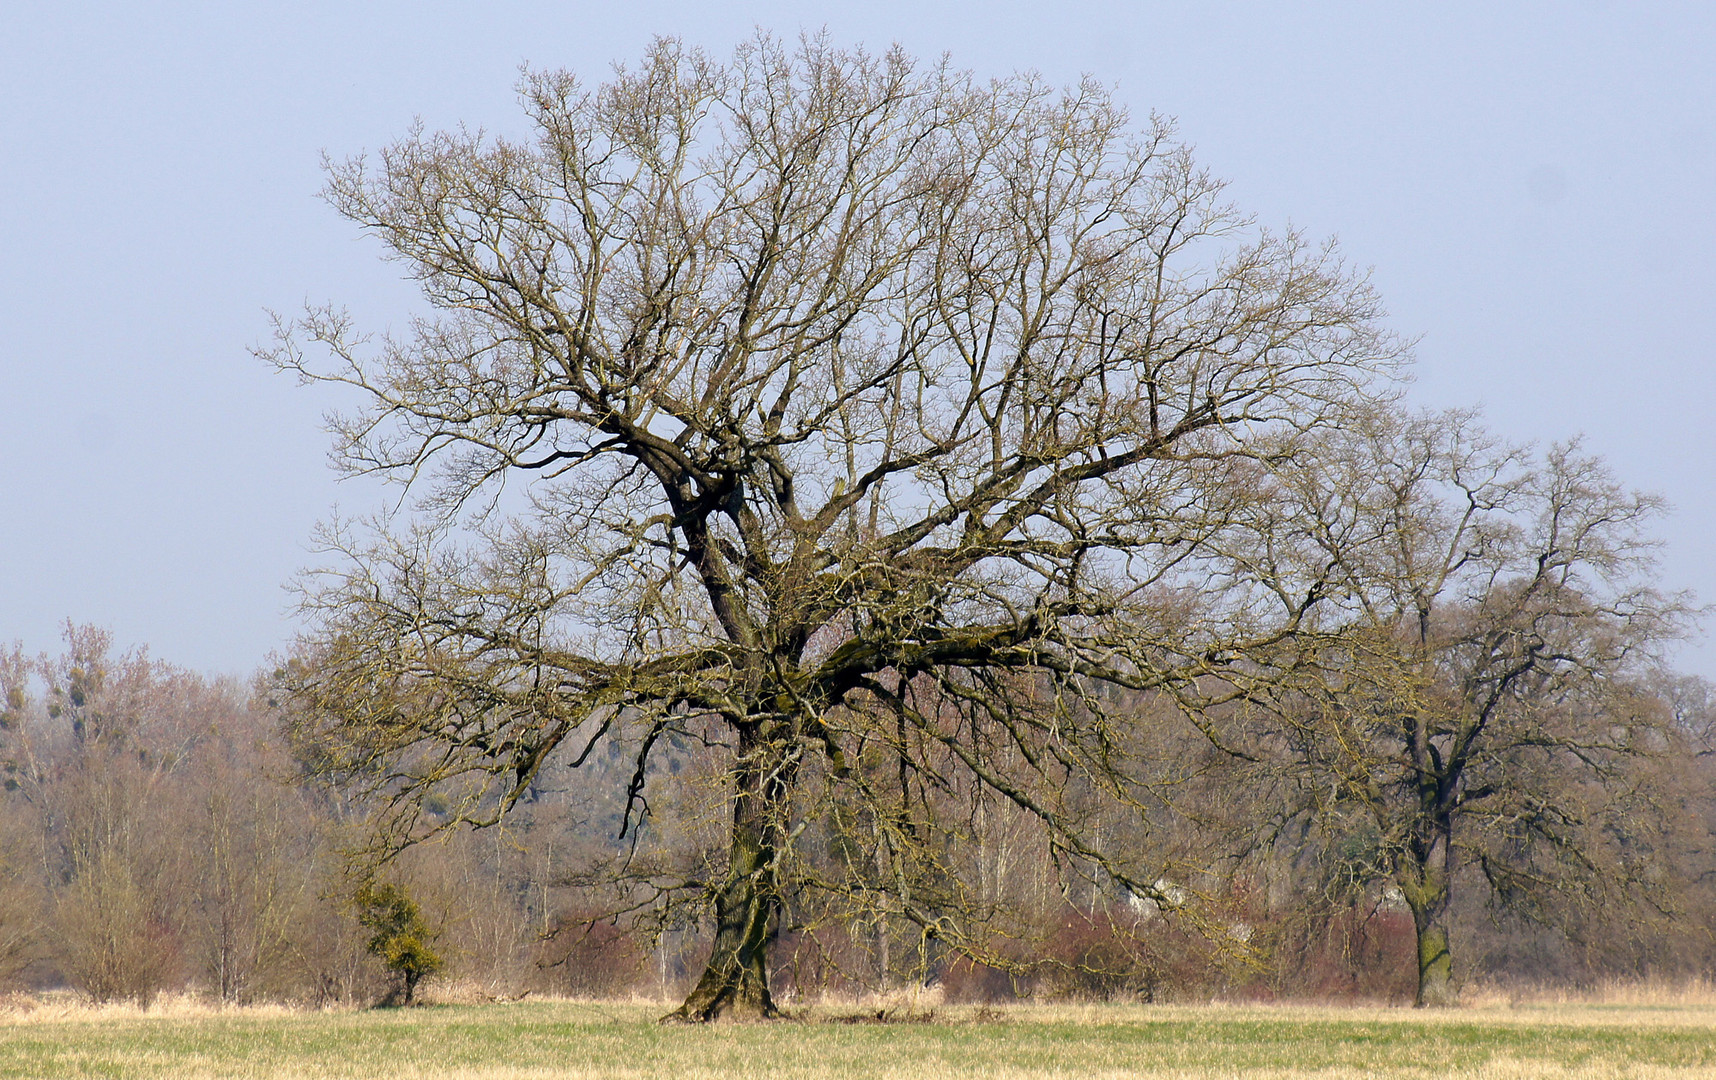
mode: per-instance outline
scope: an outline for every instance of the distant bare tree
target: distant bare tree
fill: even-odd
[[[263,992],[292,994],[301,988],[291,963],[306,929],[303,916],[316,899],[315,867],[320,829],[310,800],[281,783],[286,761],[273,717],[231,680],[211,680],[151,658],[143,648],[117,653],[107,632],[68,624],[62,653],[0,665],[0,690],[8,690],[14,785],[0,816],[0,919],[24,906],[29,925],[50,927],[26,952],[40,978],[61,978],[97,1001],[126,997],[146,1003],[159,993],[203,980],[224,1000],[247,1000]],[[0,922],[0,962],[14,944],[9,921]]]
[[[182,983],[181,936],[187,852],[172,826],[176,788],[194,738],[176,705],[195,678],[152,659],[141,649],[115,655],[110,635],[98,628],[66,624],[64,653],[38,659],[37,668],[46,689],[46,724],[33,734],[32,763],[23,793],[37,805],[46,843],[45,862],[53,892],[54,961],[71,985],[95,1001],[130,999],[146,1005],[158,994]]]
[[[578,764],[619,738],[633,757],[625,833],[671,776],[650,764],[675,740],[713,747],[722,760],[726,850],[716,861],[640,874],[662,898],[692,894],[712,905],[716,930],[707,968],[677,1016],[774,1015],[766,953],[794,890],[822,890],[951,945],[975,947],[960,917],[970,893],[950,877],[913,793],[955,777],[1030,816],[1055,861],[1099,870],[1110,888],[1152,897],[1155,878],[1101,839],[1074,799],[1140,809],[1151,802],[1147,769],[1129,753],[1132,715],[1103,698],[1101,684],[1173,694],[1200,706],[1203,687],[1262,681],[1318,596],[1270,592],[1208,545],[1249,494],[1227,483],[1230,462],[1285,453],[1305,434],[1340,419],[1401,356],[1370,290],[1325,247],[1252,227],[1159,120],[1137,127],[1099,84],[1056,88],[1028,75],[984,83],[947,68],[806,41],[794,51],[762,36],[722,64],[668,39],[594,89],[563,72],[527,75],[521,92],[535,130],[529,142],[416,132],[377,156],[330,166],[328,199],[407,268],[433,310],[401,336],[372,341],[332,308],[283,324],[268,359],[308,380],[343,385],[363,403],[333,426],[344,468],[399,480],[416,498],[397,517],[328,530],[332,563],[305,586],[314,632],[284,678],[305,756],[388,797],[396,842],[445,824],[490,822],[524,797],[553,755]],[[879,845],[866,876],[793,875],[805,823],[832,805],[860,808]],[[444,819],[421,812],[431,792],[454,799]]]
[[[301,935],[307,933],[306,909],[318,898],[313,866],[317,855],[317,823],[308,801],[267,774],[267,765],[278,765],[264,746],[246,745],[258,733],[238,708],[222,738],[204,749],[182,796],[186,820],[179,824],[195,873],[187,888],[192,940],[210,987],[225,1002],[248,1002],[263,994],[292,989],[286,972]]]
[[[1666,710],[1652,689],[1664,644],[1685,632],[1692,612],[1688,598],[1657,589],[1648,523],[1661,511],[1657,500],[1620,487],[1601,462],[1566,444],[1538,454],[1499,443],[1465,413],[1382,415],[1321,437],[1301,455],[1274,463],[1258,480],[1267,517],[1249,558],[1270,564],[1265,577],[1322,579],[1331,596],[1320,612],[1326,629],[1345,612],[1348,630],[1319,638],[1323,651],[1305,654],[1295,692],[1283,694],[1259,760],[1286,762],[1292,797],[1336,834],[1331,845],[1355,883],[1380,880],[1395,888],[1413,912],[1417,938],[1419,1005],[1447,1004],[1455,994],[1448,924],[1453,882],[1463,866],[1479,869],[1491,899],[1526,917],[1551,920],[1572,896],[1593,904],[1654,879],[1646,857],[1663,822],[1639,759],[1670,750]]]
[[[17,644],[9,647],[0,646],[0,766],[4,795],[0,795],[0,982],[8,982],[20,974],[39,954],[43,946],[40,933],[45,897],[41,882],[38,829],[27,805],[15,795],[28,775],[28,755],[25,747],[27,726],[40,705],[30,690],[36,665]]]

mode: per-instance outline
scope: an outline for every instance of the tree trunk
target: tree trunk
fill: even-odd
[[[414,970],[407,970],[404,974],[404,993],[401,1005],[410,1007],[415,1001],[415,991],[422,975]]]
[[[773,1002],[768,983],[768,950],[775,934],[779,903],[776,875],[787,774],[777,761],[772,769],[764,767],[748,733],[742,733],[737,792],[729,864],[724,882],[715,899],[715,937],[706,969],[684,1003],[662,1021],[698,1023],[724,1019],[772,1019],[781,1015]]]
[[[1413,913],[1418,977],[1414,1002],[1415,1008],[1453,1006],[1456,998],[1448,924],[1451,895],[1451,840],[1449,822],[1440,822],[1421,857],[1412,880],[1399,883]]]
[[[1413,909],[1418,973],[1415,1007],[1444,1007],[1455,1003],[1451,952],[1447,924],[1447,900],[1445,892],[1437,910],[1422,910],[1415,905]]]

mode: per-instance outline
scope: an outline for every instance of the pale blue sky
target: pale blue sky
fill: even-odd
[[[264,370],[246,351],[266,335],[265,310],[338,299],[374,327],[399,319],[411,300],[395,269],[316,199],[320,152],[342,157],[389,141],[413,121],[520,129],[512,88],[520,64],[570,67],[599,79],[611,60],[635,58],[651,35],[672,32],[722,53],[758,25],[788,36],[825,25],[838,42],[904,46],[989,74],[1033,67],[1062,82],[1087,71],[1114,84],[1134,109],[1174,115],[1201,158],[1263,221],[1339,236],[1350,259],[1370,267],[1401,334],[1421,338],[1415,395],[1427,405],[1480,404],[1504,434],[1548,440],[1583,432],[1628,482],[1666,494],[1678,511],[1665,525],[1665,578],[1716,600],[1716,374],[1710,337],[1716,278],[1716,8],[1706,3],[1135,3],[1131,4],[779,3],[47,4],[22,1],[0,19],[0,638],[51,649],[63,618],[99,623],[165,658],[209,670],[246,673],[293,631],[283,584],[308,558],[306,537],[331,508],[368,509],[376,492],[334,482],[318,417],[333,402]],[[1716,647],[1703,642],[1682,654],[1686,669],[1716,677]]]

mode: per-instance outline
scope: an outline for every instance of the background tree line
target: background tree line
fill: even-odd
[[[323,782],[290,743],[264,688],[202,677],[136,652],[116,654],[102,631],[69,626],[63,652],[39,658],[9,649],[3,667],[6,790],[0,813],[0,973],[14,990],[70,987],[93,1000],[141,1000],[188,989],[229,1002],[374,1003],[397,993],[356,902],[369,881],[351,855],[364,847],[365,795]],[[1295,997],[1413,1000],[1417,975],[1413,913],[1390,868],[1380,824],[1364,807],[1330,806],[1329,773],[1295,768],[1292,739],[1278,736],[1275,755],[1246,757],[1216,746],[1166,699],[1135,698],[1127,706],[1153,717],[1151,756],[1171,764],[1165,799],[1144,825],[1090,798],[1086,806],[1137,859],[1177,876],[1159,883],[1171,904],[1139,900],[1092,866],[1057,866],[1052,840],[1020,809],[979,790],[937,789],[929,802],[944,831],[942,889],[958,889],[986,964],[883,912],[830,904],[790,910],[776,950],[774,982],[788,996],[889,994],[928,986],[957,999]],[[419,905],[435,951],[447,960],[440,991],[470,996],[684,994],[698,972],[710,926],[694,900],[644,906],[638,890],[669,864],[718,864],[723,852],[719,754],[688,741],[661,759],[684,798],[659,804],[643,839],[618,841],[633,746],[617,749],[602,766],[616,783],[596,786],[569,767],[545,769],[508,825],[414,846],[386,866],[382,880]],[[1563,770],[1532,777],[1528,797],[1568,808],[1559,835],[1591,864],[1588,875],[1547,872],[1554,851],[1510,860],[1511,875],[1540,873],[1551,889],[1512,888],[1482,859],[1461,863],[1443,915],[1470,979],[1581,984],[1606,978],[1707,977],[1716,956],[1709,934],[1716,898],[1710,879],[1715,704],[1700,679],[1672,679],[1631,692],[1663,742],[1614,766],[1601,786]],[[808,829],[806,874],[862,877],[874,866],[877,825],[849,808],[828,805]],[[1471,838],[1507,847],[1520,840],[1501,830]],[[1297,717],[1306,730],[1329,720],[1309,707]]]

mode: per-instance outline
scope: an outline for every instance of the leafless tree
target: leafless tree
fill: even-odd
[[[340,464],[407,488],[394,515],[328,529],[329,565],[305,584],[314,631],[284,678],[306,755],[388,797],[395,841],[444,823],[491,822],[530,792],[546,761],[587,762],[616,739],[632,757],[625,832],[672,776],[650,765],[671,741],[702,743],[720,756],[727,850],[703,871],[651,878],[661,897],[693,893],[713,905],[715,933],[707,968],[677,1016],[773,1015],[766,954],[791,889],[824,887],[957,946],[962,885],[945,877],[910,792],[955,777],[1031,816],[1057,860],[1100,870],[1111,887],[1152,897],[1154,880],[1097,837],[1072,798],[1142,809],[1153,796],[1105,685],[1198,698],[1271,678],[1273,654],[1319,599],[1263,588],[1210,544],[1248,494],[1230,485],[1232,462],[1281,454],[1367,397],[1402,356],[1368,287],[1326,247],[1258,228],[1235,212],[1163,121],[1136,126],[1100,84],[1055,88],[1030,75],[984,83],[941,64],[759,37],[722,63],[667,39],[593,89],[566,72],[528,74],[521,91],[535,131],[527,142],[417,130],[375,157],[330,164],[327,197],[417,279],[430,310],[401,335],[370,339],[333,307],[284,322],[266,356],[283,369],[355,392],[361,405],[332,422]],[[788,880],[805,823],[831,804],[859,808],[880,845],[868,878]],[[420,809],[431,792],[453,799],[454,811],[432,821]]]
[[[1263,577],[1324,581],[1323,631],[1292,684],[1277,681],[1279,707],[1259,743],[1258,760],[1271,768],[1285,761],[1291,799],[1336,834],[1349,880],[1391,885],[1412,909],[1417,935],[1419,1005],[1447,1004],[1455,992],[1448,927],[1453,882],[1464,867],[1479,870],[1490,899],[1539,922],[1564,917],[1571,898],[1593,903],[1662,878],[1648,865],[1664,817],[1652,803],[1651,775],[1638,761],[1675,748],[1661,697],[1651,690],[1661,669],[1661,646],[1684,633],[1694,612],[1687,597],[1657,589],[1648,525],[1661,509],[1657,500],[1619,486],[1601,462],[1569,443],[1538,453],[1501,444],[1468,414],[1378,415],[1353,423],[1259,472],[1261,524],[1247,559],[1268,565]]]
[[[39,705],[31,691],[36,665],[19,644],[0,648],[0,767],[4,776],[0,798],[0,982],[9,982],[39,956],[43,946],[40,932],[45,898],[40,875],[39,840],[28,805],[16,795],[28,775],[29,757],[25,746],[26,728]]]

